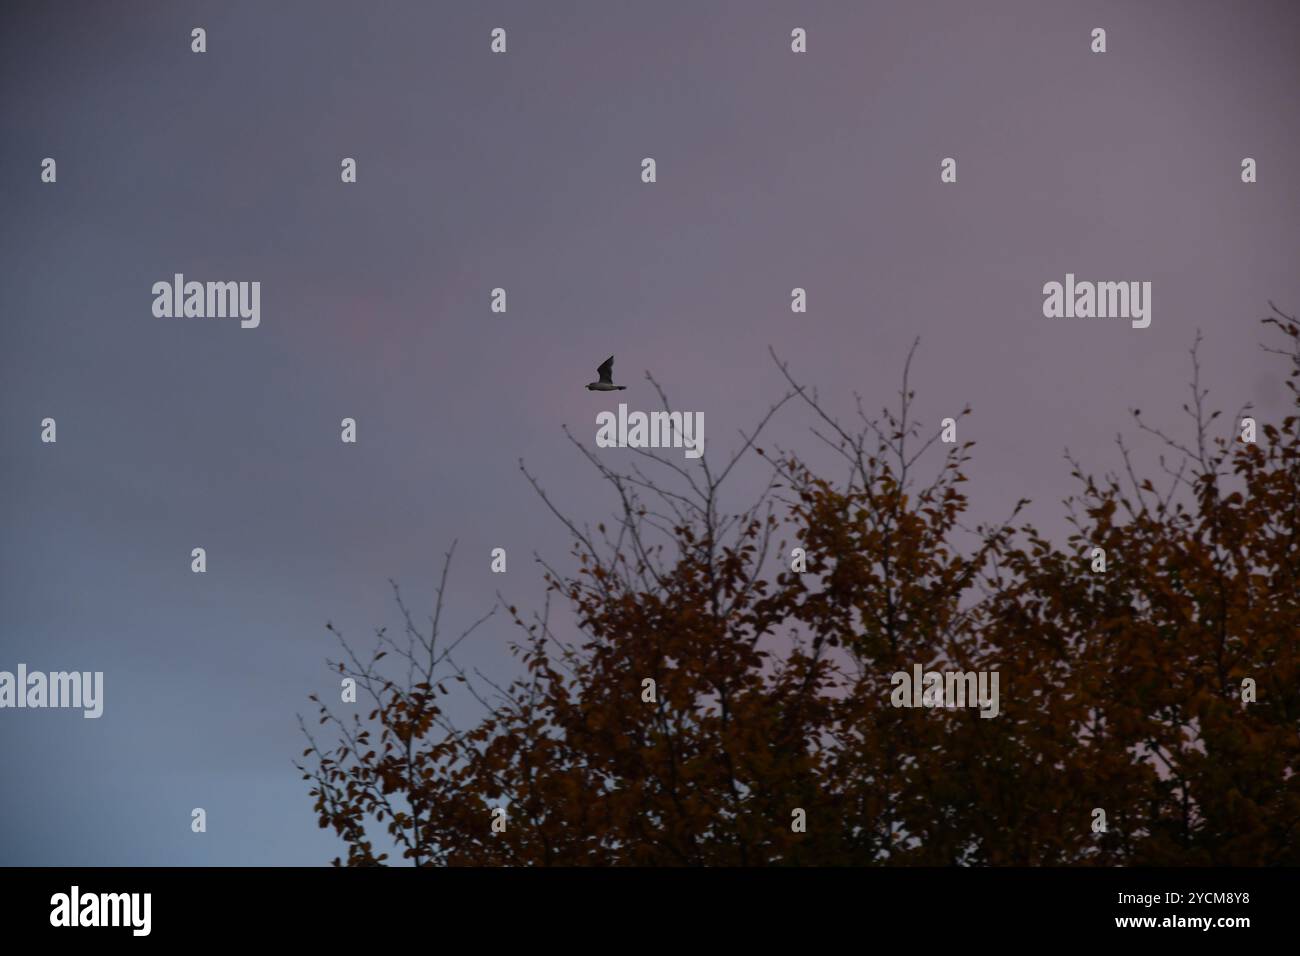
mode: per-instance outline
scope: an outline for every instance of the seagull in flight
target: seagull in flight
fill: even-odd
[[[614,385],[612,381],[612,372],[614,360],[614,356],[610,356],[607,360],[598,367],[598,381],[585,386],[587,390],[611,391],[616,390],[625,390],[626,386]]]

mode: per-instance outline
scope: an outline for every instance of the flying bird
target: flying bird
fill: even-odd
[[[612,383],[612,370],[615,356],[611,356],[598,367],[598,381],[587,385],[588,390],[610,391],[615,390],[625,390],[627,386],[617,386]]]

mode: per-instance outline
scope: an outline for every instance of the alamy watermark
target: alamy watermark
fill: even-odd
[[[257,328],[260,323],[260,281],[211,281],[207,282],[185,281],[183,274],[176,273],[171,283],[161,280],[153,284],[152,293],[155,297],[152,309],[154,317],[164,318],[183,317],[212,318],[240,317],[241,328]]]
[[[0,671],[0,708],[83,708],[83,717],[89,719],[101,717],[103,710],[103,672],[50,672],[28,671],[25,664],[19,663],[16,672]]]
[[[151,930],[151,893],[81,893],[78,885],[73,885],[68,893],[54,894],[51,898],[50,925],[56,927],[130,927],[135,937],[149,936]]]
[[[921,664],[915,664],[912,675],[904,671],[895,672],[891,677],[891,702],[895,707],[940,708],[979,706],[981,718],[993,718],[999,714],[999,671],[936,671],[924,672]]]
[[[596,445],[601,448],[616,447],[653,448],[684,448],[686,459],[700,458],[703,453],[703,412],[629,412],[626,404],[619,403],[617,416],[613,411],[601,411],[596,417],[596,423],[599,427],[596,437]]]
[[[1048,318],[1129,318],[1133,328],[1147,328],[1151,322],[1151,281],[1106,281],[1100,282],[1076,281],[1073,273],[1067,273],[1065,283],[1050,281],[1043,285],[1043,315]]]

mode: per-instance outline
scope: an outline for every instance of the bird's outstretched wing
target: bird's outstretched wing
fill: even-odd
[[[610,356],[607,360],[598,367],[599,382],[603,384],[612,384],[612,371],[614,360],[614,356]]]

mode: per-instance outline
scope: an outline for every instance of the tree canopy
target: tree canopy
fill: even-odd
[[[573,540],[569,571],[542,560],[548,602],[531,615],[509,606],[521,673],[502,686],[461,667],[455,651],[487,618],[454,637],[441,634],[449,551],[429,628],[418,627],[394,584],[404,628],[361,655],[339,634],[344,659],[331,665],[361,688],[360,704],[319,708],[329,742],[309,733],[304,766],[321,827],[333,828],[347,848],[339,864],[498,865],[1259,865],[1300,862],[1300,670],[1300,323],[1276,309],[1265,322],[1289,368],[1290,413],[1243,439],[1249,406],[1230,419],[1209,410],[1196,345],[1185,429],[1167,432],[1134,411],[1135,432],[1160,458],[1148,476],[1125,438],[1118,441],[1116,472],[1097,477],[1071,458],[1075,493],[1063,501],[1072,533],[1054,542],[1012,512],[1001,522],[968,526],[964,491],[973,443],[948,443],[913,419],[909,353],[896,406],[873,417],[859,403],[848,422],[833,415],[776,359],[790,386],[726,463],[678,462],[642,449],[604,457],[574,441],[619,502],[615,514],[593,530],[560,512],[521,462],[524,475]],[[894,674],[923,670],[997,673],[1000,703],[993,718],[970,707],[899,707],[894,698]],[[803,406],[816,421],[812,434],[844,467],[815,467],[808,456],[763,445],[763,427],[784,406]],[[753,501],[729,508],[726,493],[739,462],[762,462],[769,479]],[[481,714],[464,727],[451,718],[447,699],[459,691],[478,703]]]

